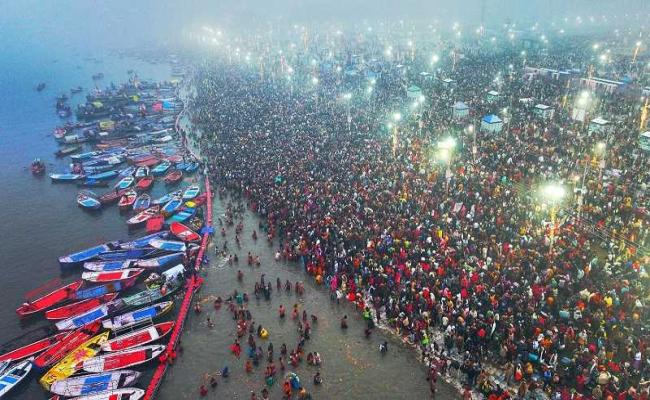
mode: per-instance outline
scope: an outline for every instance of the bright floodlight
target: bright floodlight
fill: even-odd
[[[454,149],[456,145],[456,140],[452,137],[447,137],[438,143],[438,147],[442,149],[450,150],[450,151]]]
[[[343,94],[343,99],[347,101],[351,99],[352,98],[352,94],[350,93],[347,93]]]
[[[319,81],[318,82],[318,78],[314,77],[313,76],[312,81],[311,79],[313,85],[317,85]]]
[[[402,117],[401,113],[398,112],[393,114],[393,120],[397,122],[398,121],[400,121]]]
[[[605,149],[606,147],[606,143],[602,142],[598,142],[596,145],[596,150],[598,153],[602,153]]]
[[[557,202],[561,200],[565,195],[565,188],[561,185],[557,183],[550,183],[545,185],[542,189],[542,194],[545,198],[551,202]]]

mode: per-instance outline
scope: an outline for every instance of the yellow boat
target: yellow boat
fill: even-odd
[[[88,340],[67,355],[59,362],[52,367],[39,381],[47,391],[55,381],[65,379],[72,375],[80,369],[76,368],[84,361],[93,357],[99,353],[101,349],[101,344],[107,341],[110,333],[107,331]]]

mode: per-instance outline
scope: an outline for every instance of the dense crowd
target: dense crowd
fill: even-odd
[[[286,79],[286,59],[261,69],[228,60],[214,61],[199,68],[191,80],[194,90],[190,100],[191,120],[202,133],[202,149],[213,184],[245,195],[250,207],[267,221],[261,226],[270,241],[279,239],[279,255],[296,261],[319,282],[329,286],[333,295],[353,301],[360,311],[372,311],[374,322],[388,326],[420,347],[434,372],[443,374],[455,369],[462,373],[468,389],[492,399],[531,398],[543,392],[556,399],[647,399],[650,370],[646,274],[648,224],[647,211],[648,155],[638,149],[638,98],[624,94],[591,93],[600,100],[588,116],[602,115],[616,122],[612,133],[590,132],[587,123],[573,120],[565,98],[574,99],[582,89],[549,78],[522,79],[523,63],[585,70],[589,61],[567,41],[551,55],[523,57],[518,50],[472,50],[460,59],[442,63],[440,73],[457,81],[453,89],[441,87],[438,81],[418,81],[426,101],[412,107],[405,90],[416,73],[401,73],[401,64],[410,64],[408,53],[381,60],[381,73],[367,96],[365,82],[350,81],[338,70],[313,67],[307,60],[321,57],[315,49],[293,55],[293,80]],[[479,117],[493,112],[506,117],[502,133],[482,132]],[[538,189],[550,182],[560,182],[568,193],[556,204],[549,204]],[[539,119],[525,98],[554,107],[555,115],[549,119]],[[472,109],[468,120],[454,119],[450,106],[460,99]],[[452,135],[458,144],[440,160],[438,144]],[[352,64],[348,53],[342,50],[334,59],[346,69]],[[501,93],[495,104],[484,96],[491,88]],[[499,365],[499,372],[490,376],[488,365]],[[390,119],[398,109],[403,117]],[[340,94],[352,91],[347,101]]]

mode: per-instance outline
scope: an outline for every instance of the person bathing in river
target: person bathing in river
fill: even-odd
[[[285,317],[286,310],[283,304],[281,304],[278,311],[279,315],[279,316],[281,319]]]
[[[348,319],[347,315],[343,315],[345,316],[341,319],[340,324],[341,329],[346,329],[348,328],[347,317]]]
[[[291,316],[291,317],[294,321],[298,316],[299,315],[298,308],[298,304],[294,304]]]

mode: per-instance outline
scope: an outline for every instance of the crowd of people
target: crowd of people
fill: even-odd
[[[350,41],[327,60],[316,43],[263,66],[253,66],[227,58],[210,61],[196,70],[190,81],[194,89],[189,104],[192,125],[201,132],[201,149],[212,183],[245,196],[248,206],[267,221],[259,226],[269,243],[279,243],[278,256],[297,261],[318,283],[327,284],[335,297],[352,303],[376,324],[385,325],[420,348],[432,371],[431,380],[457,372],[465,384],[464,399],[480,393],[489,399],[532,398],[543,393],[554,399],[647,399],[650,371],[647,299],[647,185],[650,177],[648,155],[638,148],[639,98],[620,93],[591,93],[595,101],[587,116],[602,115],[615,122],[612,132],[590,132],[588,122],[571,119],[571,103],[583,89],[574,83],[538,77],[523,79],[523,64],[587,71],[590,60],[575,37],[555,44],[553,53],[528,51],[524,60],[519,48],[457,48],[439,64],[438,76],[455,80],[453,90],[419,74],[417,58],[407,51],[393,51],[390,57]],[[376,74],[372,84],[339,71],[364,67],[352,53],[375,61]],[[494,112],[506,117],[503,132],[482,132],[479,117]],[[538,190],[550,182],[564,186],[566,195],[552,205]],[[405,90],[417,78],[426,101],[412,107]],[[555,108],[555,114],[546,120],[538,117],[524,97]],[[472,109],[466,120],[453,117],[450,106],[460,99]],[[456,144],[441,158],[438,144],[452,136]],[[610,66],[609,74],[624,74],[627,62]],[[495,88],[500,99],[486,99],[485,93]]]

